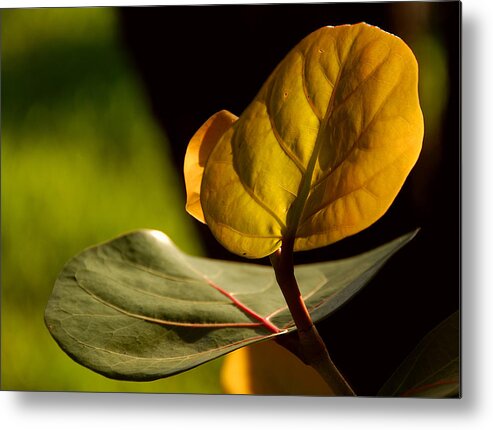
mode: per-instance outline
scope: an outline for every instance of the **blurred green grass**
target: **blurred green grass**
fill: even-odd
[[[65,262],[84,248],[137,228],[153,228],[165,231],[184,252],[200,255],[202,250],[191,219],[185,214],[180,182],[180,170],[172,164],[168,155],[165,137],[152,118],[148,102],[138,77],[120,42],[116,10],[109,8],[31,9],[1,11],[2,39],[2,88],[1,231],[2,235],[1,370],[1,386],[2,390],[167,392],[180,393],[221,393],[218,376],[221,359],[193,370],[164,380],[147,383],[135,383],[109,380],[78,365],[65,355],[50,336],[44,324],[44,309],[56,278]]]

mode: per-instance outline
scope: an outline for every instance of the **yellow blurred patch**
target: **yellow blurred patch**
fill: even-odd
[[[266,341],[239,349],[231,353],[225,358],[221,371],[221,384],[225,393],[230,394],[288,395],[302,395],[327,396],[331,394],[324,381],[313,368],[306,365],[294,355],[273,341]]]

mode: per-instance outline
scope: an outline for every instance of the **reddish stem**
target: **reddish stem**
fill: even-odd
[[[411,396],[422,391],[439,386],[446,385],[457,384],[457,380],[439,380],[439,381],[421,386],[412,388],[407,390],[400,394],[401,397],[406,397]]]
[[[294,240],[287,240],[282,243],[281,248],[271,255],[270,259],[275,272],[276,278],[298,330],[299,341],[303,357],[303,361],[313,367],[323,378],[334,395],[355,396],[354,392],[332,361],[324,343],[312,321],[299,289],[294,273],[293,254]]]
[[[227,297],[240,309],[248,315],[257,320],[264,325],[267,329],[273,333],[280,333],[281,330],[269,321],[261,316],[238,300],[232,294],[218,286],[208,279],[207,281],[209,285]]]
[[[298,286],[294,273],[293,254],[293,242],[283,242],[283,246],[271,255],[271,262],[274,269],[277,281],[285,298],[286,302],[297,327],[301,331],[308,331],[313,324],[307,308],[300,292]]]

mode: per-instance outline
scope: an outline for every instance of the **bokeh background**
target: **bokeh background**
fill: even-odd
[[[343,257],[367,250],[420,226],[422,230],[416,239],[398,254],[356,298],[318,326],[335,361],[359,395],[374,395],[403,359],[429,330],[460,307],[460,3],[453,2],[356,3],[281,5],[96,8],[1,10],[2,61],[1,66],[1,227],[2,231],[1,388],[5,390],[109,391],[211,393],[222,393],[219,378],[222,358],[169,379],[148,383],[111,381],[76,364],[59,349],[44,326],[43,313],[54,282],[64,263],[84,248],[136,228],[153,228],[165,231],[180,248],[191,254],[234,260],[240,259],[219,247],[207,228],[197,224],[184,211],[184,189],[181,168],[188,139],[209,116],[223,108],[240,115],[274,67],[299,40],[319,27],[365,21],[401,37],[413,49],[420,67],[420,97],[425,120],[425,138],[421,157],[388,214],[364,232],[326,248],[295,255],[298,264]]]
[[[2,10],[2,368],[2,390],[158,391],[163,392],[199,391],[216,392],[220,389],[216,377],[218,363],[167,380],[141,384],[112,381],[87,370],[67,357],[54,342],[43,323],[44,308],[57,275],[68,259],[85,248],[131,230],[146,227],[164,230],[178,245],[189,253],[200,254],[202,249],[191,219],[185,213],[179,171],[170,158],[166,135],[153,117],[144,86],[122,42],[118,10],[109,8]]]

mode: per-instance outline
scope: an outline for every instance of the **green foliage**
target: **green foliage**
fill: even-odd
[[[188,256],[180,251],[162,232],[142,229],[85,251],[70,261],[59,276],[46,310],[46,322],[49,329],[62,348],[78,362],[108,377],[144,381],[168,376],[192,368],[243,346],[296,330],[294,323],[276,281],[272,268],[253,264],[233,263]],[[412,233],[359,256],[344,260],[298,266],[296,273],[306,305],[315,322],[321,320],[340,307],[364,286],[392,254],[413,238]]]
[[[112,381],[78,366],[58,348],[43,324],[45,306],[61,267],[80,250],[125,231],[148,227],[168,230],[174,241],[190,253],[201,254],[201,249],[191,222],[183,214],[184,201],[180,192],[179,173],[169,160],[166,139],[154,122],[143,90],[132,67],[119,43],[115,10],[108,8],[81,8],[77,9],[46,9],[2,10],[2,193],[2,322],[1,375],[2,389],[11,390],[190,392],[221,392],[218,381],[219,362],[174,378],[147,384]]]
[[[459,340],[460,336],[460,325],[459,312],[455,312],[436,327],[421,341],[394,373],[377,394],[381,396],[424,397],[442,398],[459,396],[460,374],[460,364],[459,360],[460,352]]]

